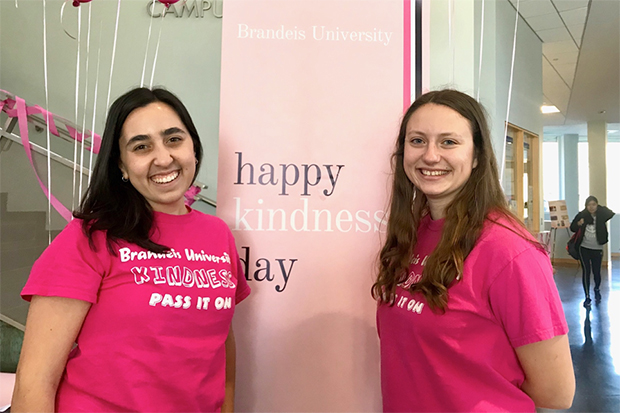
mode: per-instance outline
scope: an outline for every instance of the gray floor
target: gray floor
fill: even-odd
[[[620,260],[614,259],[608,269],[603,267],[601,291],[602,299],[600,303],[592,302],[591,309],[587,310],[583,305],[585,294],[583,289],[581,268],[556,266],[555,278],[559,290],[569,327],[569,338],[577,382],[576,395],[570,412],[620,412]]]

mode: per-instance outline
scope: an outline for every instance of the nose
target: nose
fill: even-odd
[[[157,145],[154,151],[154,164],[158,166],[167,166],[173,161],[173,157],[171,152],[169,148],[164,145]]]
[[[423,161],[428,164],[432,164],[436,163],[440,161],[440,151],[435,144],[431,142],[425,148],[425,150],[422,157]]]

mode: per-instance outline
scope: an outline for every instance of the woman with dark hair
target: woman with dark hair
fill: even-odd
[[[582,227],[583,231],[579,248],[580,259],[582,266],[582,279],[585,295],[584,307],[588,308],[591,306],[590,289],[590,274],[593,273],[595,284],[594,289],[596,302],[601,302],[600,286],[601,284],[601,268],[603,253],[603,247],[608,241],[608,234],[606,222],[612,218],[615,214],[612,210],[604,206],[598,205],[598,199],[593,196],[589,196],[585,202],[585,209],[579,212],[573,220],[570,227],[571,231],[576,232]]]
[[[220,220],[185,206],[184,195],[196,177],[202,156],[202,148],[197,131],[187,110],[178,98],[166,90],[137,88],[116,99],[110,109],[91,183],[73,220],[56,238],[34,265],[21,296],[31,301],[13,398],[12,411],[101,411],[198,412],[233,411],[235,367],[235,345],[231,322],[235,305],[250,294],[230,229]]]
[[[565,320],[548,255],[510,211],[499,183],[499,176],[483,108],[471,97],[451,89],[426,93],[417,99],[404,115],[393,156],[393,180],[386,239],[380,254],[379,273],[371,292],[378,302],[377,323],[381,344],[383,411],[438,411],[453,412],[494,411],[534,412],[536,407],[567,408],[571,405],[575,386]]]

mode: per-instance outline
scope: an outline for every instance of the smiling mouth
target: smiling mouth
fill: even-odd
[[[178,171],[174,171],[167,174],[161,175],[156,175],[151,177],[152,181],[158,184],[164,184],[169,183],[175,180],[180,175]]]
[[[428,176],[440,176],[445,175],[449,173],[449,171],[444,171],[430,170],[420,169],[420,171],[423,175]]]

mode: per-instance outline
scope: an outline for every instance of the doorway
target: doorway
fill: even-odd
[[[527,228],[533,232],[539,232],[541,227],[540,194],[540,169],[539,165],[540,156],[539,139],[538,135],[508,123],[507,128],[507,135],[505,141],[505,160],[503,180],[502,185],[511,211],[521,218]]]

